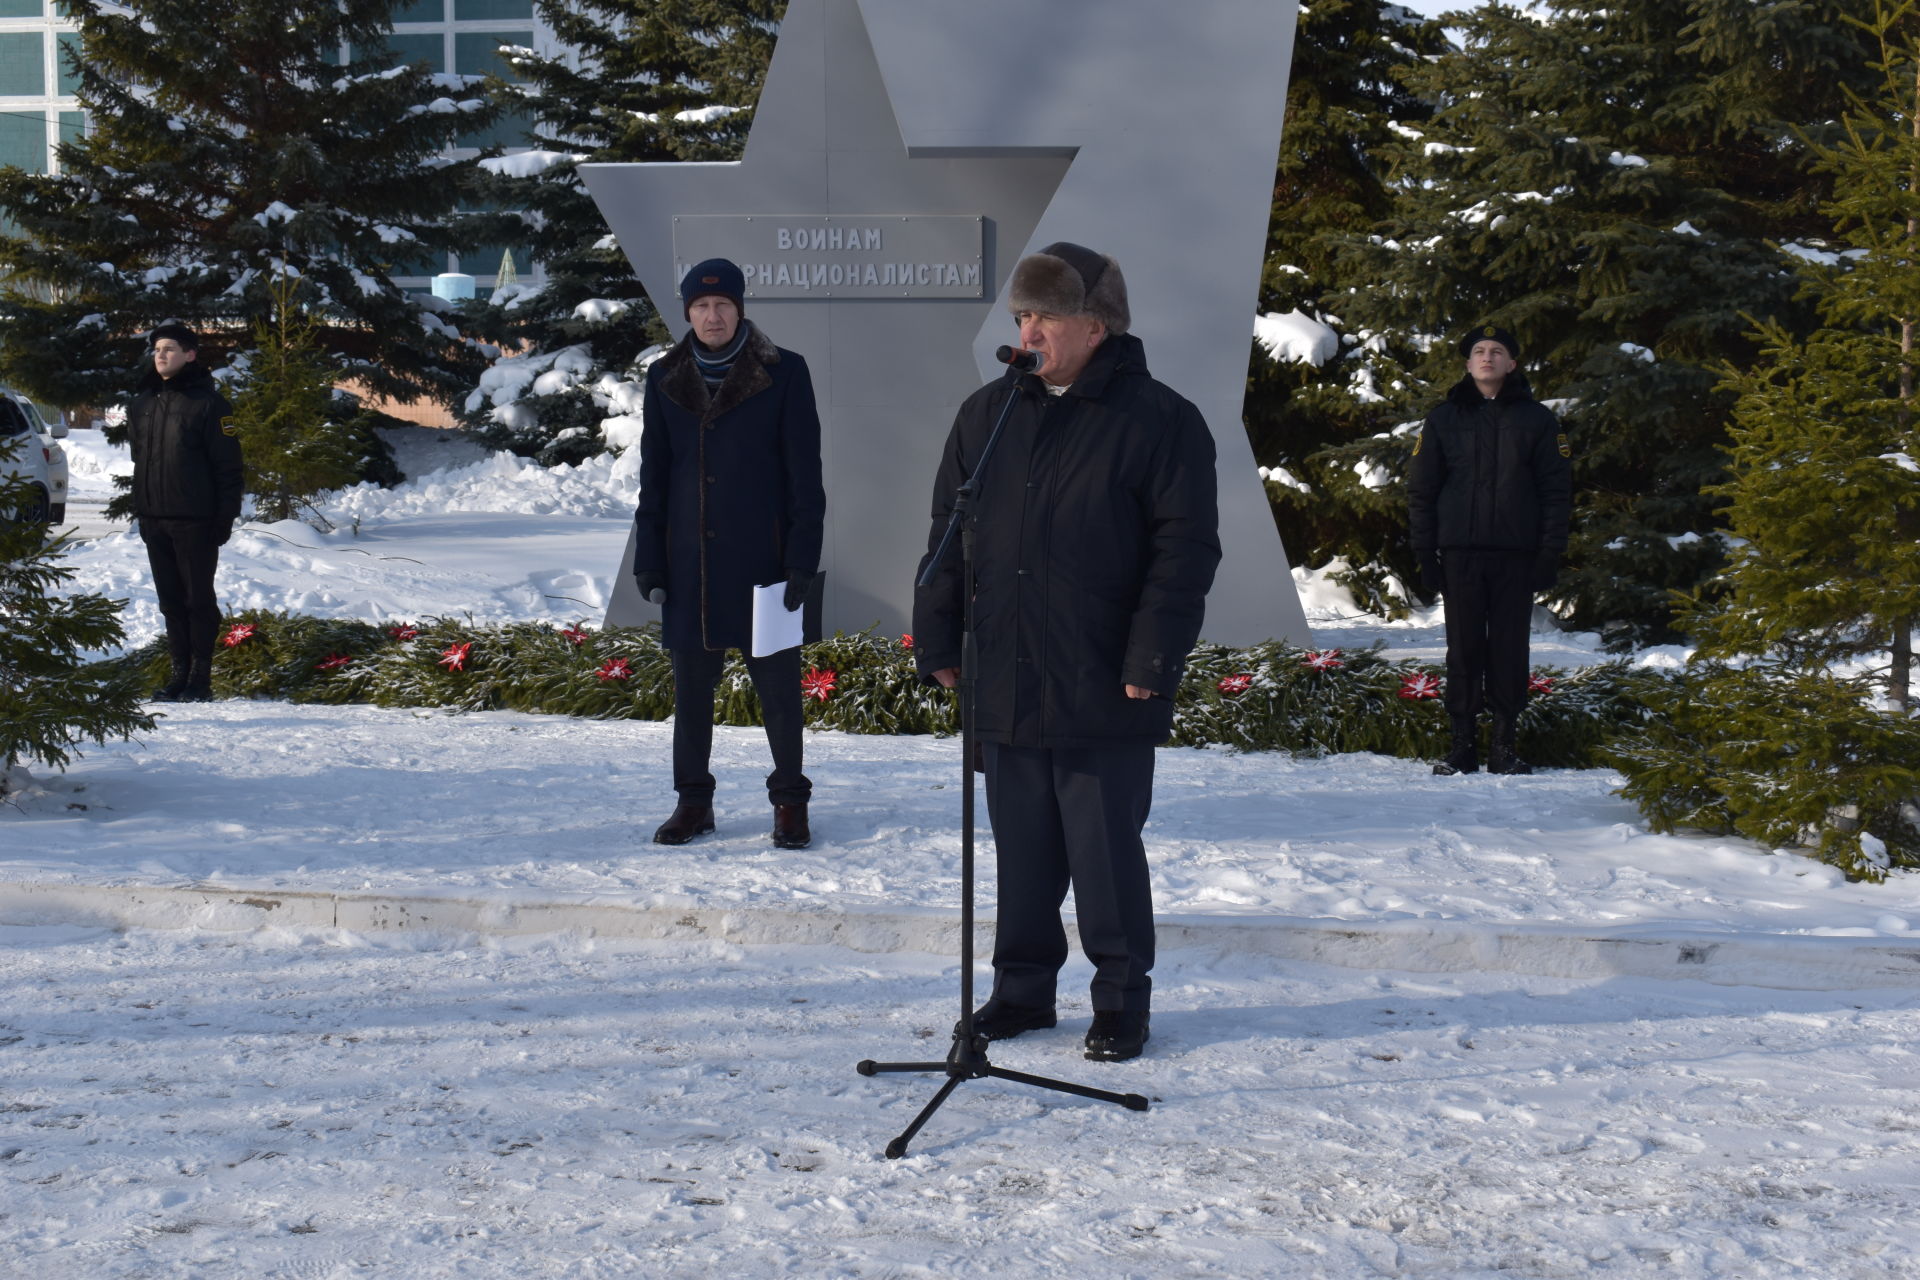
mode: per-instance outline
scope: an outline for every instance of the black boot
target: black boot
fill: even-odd
[[[1456,719],[1452,721],[1451,744],[1448,754],[1432,767],[1432,773],[1439,776],[1450,776],[1475,773],[1479,767],[1477,743],[1478,735],[1477,721],[1472,719]]]
[[[1513,721],[1496,718],[1493,723],[1489,764],[1489,772],[1502,775],[1530,775],[1533,771],[1531,766],[1516,754],[1516,727]]]
[[[699,835],[710,833],[715,829],[713,809],[710,804],[692,804],[680,802],[669,819],[657,829],[653,837],[654,842],[669,845],[683,845]]]
[[[186,686],[177,700],[183,702],[203,703],[212,701],[210,659],[196,658],[191,666]]]
[[[991,1041],[1010,1039],[1027,1031],[1053,1028],[1057,1023],[1057,1015],[1054,1006],[1021,1006],[992,997],[975,1012],[972,1025],[975,1034]]]
[[[772,843],[778,848],[795,850],[807,848],[811,841],[806,802],[774,805],[774,823],[772,831]]]
[[[186,663],[177,661],[172,664],[169,680],[151,696],[151,702],[172,703],[181,701],[189,686],[190,668]]]
[[[1085,1058],[1098,1061],[1120,1061],[1139,1057],[1150,1036],[1148,1012],[1096,1011],[1085,1040]]]

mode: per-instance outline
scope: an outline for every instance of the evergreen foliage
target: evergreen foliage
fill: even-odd
[[[1267,479],[1267,490],[1290,564],[1319,567],[1340,556],[1348,567],[1334,576],[1367,610],[1396,615],[1402,606],[1375,551],[1403,534],[1404,505],[1322,451],[1386,432],[1407,415],[1371,389],[1357,348],[1367,335],[1350,331],[1328,298],[1342,277],[1354,229],[1377,225],[1392,214],[1398,197],[1381,160],[1400,128],[1421,125],[1434,108],[1405,87],[1407,73],[1447,47],[1441,27],[1385,0],[1322,0],[1302,8],[1298,22],[1259,304],[1262,314],[1299,313],[1343,333],[1340,351],[1322,363],[1276,359],[1256,341],[1251,362],[1244,417],[1257,462],[1285,476]]]
[[[491,198],[500,206],[529,211],[520,236],[545,282],[497,289],[490,300],[469,310],[469,323],[508,353],[466,401],[464,417],[477,440],[552,465],[577,462],[607,449],[598,424],[621,407],[619,390],[643,350],[669,336],[576,172],[580,163],[732,160],[742,152],[785,0],[538,0],[542,19],[574,57],[515,53],[511,64],[522,82],[497,88],[535,127],[536,153],[487,162],[500,181]]]
[[[497,709],[598,718],[664,719],[672,714],[671,661],[654,628],[593,631],[536,624],[478,625],[467,619],[436,618],[409,627],[249,611],[227,619],[222,638],[245,635],[216,649],[212,680],[216,696],[477,710]],[[1424,759],[1442,752],[1448,734],[1437,673],[1422,664],[1384,659],[1376,650],[1322,656],[1272,642],[1247,651],[1204,645],[1194,654],[1178,700],[1172,741],[1181,745],[1318,754],[1360,751]],[[815,728],[874,734],[953,734],[959,728],[954,694],[920,682],[905,641],[862,632],[808,645],[802,655],[807,723]],[[1547,767],[1592,767],[1608,738],[1639,726],[1664,676],[1615,661],[1570,674],[1542,671],[1548,686],[1532,696],[1520,722],[1522,754]],[[731,653],[716,693],[716,719],[723,724],[759,725],[761,715],[744,662]],[[165,677],[165,646],[155,643],[110,665],[138,669],[145,679]]]
[[[1464,46],[1408,73],[1407,84],[1438,109],[1387,151],[1399,200],[1375,238],[1355,240],[1339,290],[1322,303],[1372,340],[1363,346],[1369,382],[1405,420],[1422,416],[1462,374],[1455,341],[1469,325],[1491,319],[1517,333],[1536,393],[1559,404],[1575,446],[1573,543],[1554,599],[1572,626],[1600,630],[1614,648],[1672,638],[1672,590],[1690,589],[1717,570],[1724,551],[1711,484],[1722,478],[1731,396],[1718,389],[1723,365],[1752,359],[1751,317],[1797,327],[1809,318],[1781,243],[1804,241],[1827,230],[1818,210],[1830,181],[1814,169],[1814,147],[1864,74],[1863,36],[1844,20],[1858,0],[1552,0],[1528,13],[1493,4],[1461,17]],[[1397,500],[1409,450],[1398,434],[1328,448],[1319,463],[1392,477],[1382,496]],[[1411,552],[1399,530],[1367,557],[1412,581]],[[1378,529],[1378,519],[1364,504],[1329,518],[1355,530]]]
[[[1911,640],[1920,602],[1920,439],[1915,427],[1914,333],[1920,305],[1920,13],[1911,1],[1881,7],[1862,26],[1877,48],[1868,65],[1881,80],[1873,95],[1852,90],[1838,139],[1813,145],[1818,165],[1836,184],[1825,209],[1847,249],[1828,267],[1809,267],[1809,291],[1826,323],[1803,338],[1776,323],[1760,327],[1762,350],[1752,368],[1725,371],[1735,405],[1728,479],[1709,492],[1724,500],[1734,550],[1713,588],[1684,599],[1681,614],[1698,645],[1691,671],[1658,705],[1665,718],[1622,746],[1617,760],[1630,779],[1626,790],[1657,825],[1732,830],[1775,844],[1805,844],[1852,875],[1879,878],[1891,866],[1920,866],[1920,719],[1910,706]]]
[[[274,315],[256,322],[246,379],[234,401],[230,424],[241,447],[247,490],[255,496],[255,515],[266,522],[292,519],[303,512],[318,519],[312,500],[320,493],[354,483],[359,471],[354,434],[367,431],[352,399],[335,394],[336,371],[316,350],[314,321],[298,306],[296,281],[284,276],[273,285]]]
[[[395,0],[207,0],[190,6],[147,0],[66,0],[80,46],[69,57],[90,132],[58,147],[59,173],[0,172],[0,212],[9,221],[0,241],[0,380],[57,405],[111,405],[127,390],[149,328],[167,319],[185,321],[218,346],[243,343],[256,322],[273,316],[272,281],[289,274],[303,282],[322,346],[344,376],[383,396],[405,401],[462,396],[477,374],[478,357],[434,299],[409,295],[393,278],[441,270],[444,254],[497,238],[500,216],[457,213],[477,173],[472,162],[448,162],[444,153],[458,135],[489,122],[500,110],[469,78],[437,75],[416,64],[397,68],[385,44]]]
[[[50,767],[65,767],[81,744],[153,730],[155,720],[140,709],[147,677],[122,665],[85,662],[84,653],[120,646],[124,639],[118,615],[125,602],[57,590],[73,576],[60,562],[66,546],[65,537],[47,542],[45,525],[0,518],[0,795],[6,791],[8,773],[22,761],[36,761]],[[18,439],[0,443],[0,512],[15,512],[28,500],[28,484],[3,468],[22,446]]]

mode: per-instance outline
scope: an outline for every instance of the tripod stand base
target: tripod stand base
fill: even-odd
[[[883,1073],[943,1073],[949,1077],[907,1128],[887,1145],[884,1153],[889,1160],[903,1157],[911,1140],[961,1083],[971,1079],[999,1079],[1116,1104],[1132,1111],[1146,1112],[1151,1105],[1143,1095],[1105,1090],[998,1067],[989,1062],[983,1037],[966,1037],[956,1032],[954,1049],[945,1062],[879,1062],[864,1059],[855,1065],[857,1073],[869,1077]]]

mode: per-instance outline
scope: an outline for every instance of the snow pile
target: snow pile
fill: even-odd
[[[321,508],[333,523],[393,521],[409,517],[481,512],[620,518],[630,517],[638,496],[638,453],[596,456],[576,466],[546,467],[501,451],[466,465],[433,474],[388,490],[367,483],[331,494]]]
[[[1255,316],[1254,335],[1275,362],[1299,362],[1318,367],[1335,358],[1341,348],[1337,333],[1319,320],[1296,310],[1285,313],[1267,313]]]

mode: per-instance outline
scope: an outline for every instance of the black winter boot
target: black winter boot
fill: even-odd
[[[210,661],[196,658],[190,670],[186,686],[177,700],[183,702],[208,702],[212,701]]]
[[[151,696],[151,701],[163,703],[180,702],[188,690],[190,681],[190,669],[186,663],[177,661],[172,664],[170,676],[166,683]]]
[[[1455,719],[1452,723],[1451,745],[1448,754],[1431,768],[1434,775],[1448,776],[1476,773],[1479,767],[1477,744],[1478,728],[1476,721]]]
[[[1513,722],[1496,718],[1493,723],[1488,769],[1492,773],[1502,775],[1530,775],[1533,771],[1530,764],[1518,757],[1516,750],[1516,728]]]

